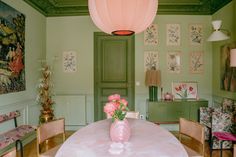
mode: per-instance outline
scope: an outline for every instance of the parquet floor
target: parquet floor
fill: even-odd
[[[37,157],[36,148],[36,140],[33,140],[31,143],[27,144],[24,148],[24,157]],[[57,137],[53,139],[48,141],[48,144],[45,146],[48,148],[52,147],[58,143],[60,142],[60,138]],[[184,139],[183,143],[184,142],[187,145],[191,147],[198,147],[196,143],[190,139]],[[223,153],[223,157],[233,157],[232,152],[231,150],[224,150]],[[205,157],[210,157],[209,145],[206,141],[205,148]],[[212,156],[213,157],[220,157],[220,152],[218,150],[214,150]],[[67,139],[73,132],[71,131],[67,131],[66,134]],[[177,138],[178,134],[179,133],[174,132],[173,133]],[[17,153],[17,157],[20,157],[19,152]]]

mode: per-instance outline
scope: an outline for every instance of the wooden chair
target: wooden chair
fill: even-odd
[[[16,157],[16,148],[12,149],[3,154],[1,157]]]
[[[60,118],[62,119],[59,119],[45,123],[41,124],[37,129],[37,151],[38,157],[54,157],[58,149],[60,148],[61,144],[56,146],[51,149],[47,150],[42,153],[41,150],[42,145],[46,143],[44,142],[49,139],[58,135],[62,135],[63,139],[63,143],[65,140],[65,122],[64,118]]]
[[[126,116],[126,118],[130,118],[139,119],[139,112],[131,111],[127,111]]]
[[[179,139],[182,143],[182,137],[183,135],[191,138],[197,141],[201,146],[201,153],[197,152],[197,151],[192,149],[185,145],[184,146],[184,147],[187,152],[189,156],[190,157],[204,157],[205,151],[205,137],[204,126],[200,124],[199,123],[184,119],[185,118],[180,118],[179,127]]]

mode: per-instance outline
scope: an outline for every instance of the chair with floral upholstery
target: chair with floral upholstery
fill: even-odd
[[[212,149],[220,149],[220,143],[218,139],[212,137],[214,131],[215,132],[230,132],[230,133],[234,132],[234,117],[236,109],[236,104],[233,100],[226,98],[224,98],[222,102],[221,106],[217,107],[200,107],[200,123],[204,125],[205,127],[205,139],[208,140],[209,140]],[[223,149],[227,149],[232,148],[232,142],[228,141],[227,141],[223,143]]]

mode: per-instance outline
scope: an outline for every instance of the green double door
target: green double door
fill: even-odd
[[[134,59],[135,61],[134,54],[134,36],[113,36],[99,32],[95,32],[94,35],[94,117],[95,121],[105,119],[105,114],[103,111],[103,107],[107,101],[107,97],[112,94],[119,94],[129,102],[129,109],[134,111]]]

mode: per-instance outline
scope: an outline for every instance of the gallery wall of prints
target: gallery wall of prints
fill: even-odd
[[[203,24],[199,23],[188,23],[187,30],[183,30],[182,27],[183,24],[176,22],[177,23],[167,22],[164,24],[165,29],[160,30],[158,23],[154,23],[145,30],[144,35],[144,72],[148,69],[158,69],[162,72],[160,74],[164,76],[173,74],[176,75],[172,78],[172,82],[176,82],[176,76],[186,74],[189,79],[177,80],[182,82],[191,81],[198,82],[198,79],[193,79],[195,75],[199,75],[204,76],[204,52],[203,48],[204,40]],[[165,39],[159,37],[159,33],[160,31],[165,35]],[[181,36],[182,34],[187,35],[187,40]],[[163,51],[163,46],[166,51]],[[160,64],[165,66],[161,67]],[[160,56],[166,56],[165,58]],[[171,87],[166,87],[169,89]],[[183,57],[185,58],[183,61]]]

